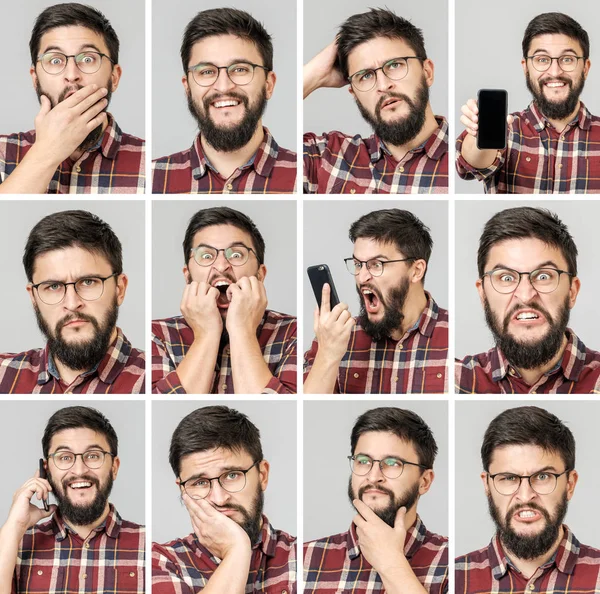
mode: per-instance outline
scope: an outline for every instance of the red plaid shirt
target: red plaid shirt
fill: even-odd
[[[205,587],[220,563],[220,559],[216,557],[205,547],[199,543],[194,533],[186,537],[163,544],[153,543],[152,552],[152,594],[195,594]],[[283,531],[274,529],[263,515],[263,526],[259,540],[253,547],[250,569],[245,590],[247,594],[260,593],[271,594],[296,593],[296,539]]]
[[[567,526],[563,524],[564,536],[553,558],[543,565],[528,579],[507,559],[499,539],[496,534],[488,547],[482,549],[456,559],[455,570],[455,592],[462,594],[481,594],[485,593],[504,594],[538,593],[567,594],[597,594],[600,590],[600,550],[581,544]]]
[[[354,523],[349,531],[304,544],[304,593],[333,594],[340,592],[358,594],[384,593],[383,584],[379,575],[361,553]],[[416,576],[429,594],[444,594],[448,592],[448,559],[447,538],[429,532],[418,516],[416,522],[408,531],[405,543],[404,553]]]
[[[221,176],[208,161],[201,146],[200,135],[197,136],[191,148],[153,161],[153,193],[158,194],[184,193],[223,194],[237,193],[246,194],[280,194],[293,193],[295,189],[297,164],[296,153],[279,147],[267,128],[263,128],[264,138],[253,158],[245,165],[237,169],[226,179]]]
[[[497,346],[485,353],[468,357],[456,362],[455,370],[456,392],[464,394],[534,394],[539,393],[543,394],[558,393],[567,394],[600,393],[600,353],[586,348],[579,338],[568,328],[566,334],[568,339],[563,356],[552,369],[547,372],[533,385],[527,384]]]
[[[145,531],[143,526],[122,520],[111,503],[109,514],[105,522],[97,528],[84,540],[66,524],[58,511],[49,521],[37,525],[27,531],[19,547],[11,594],[69,594],[80,592],[95,594],[109,594],[144,593],[145,557]]]
[[[112,115],[108,114],[108,125],[97,145],[87,151],[75,162],[69,158],[60,164],[49,185],[47,194],[143,194],[145,186],[145,145],[143,140],[122,132]],[[16,168],[35,142],[36,134],[34,130],[28,132],[9,135],[0,135],[0,184],[4,181]]]
[[[145,356],[144,352],[134,348],[124,335],[122,329],[117,328],[117,337],[108,350],[105,356],[95,368],[79,376],[69,385],[62,380],[49,353],[48,346],[42,349],[36,349],[17,354],[0,354],[0,394],[133,394],[144,393],[145,367]]]
[[[466,135],[466,130],[457,138],[456,149],[457,158],[456,165],[458,174],[462,179],[483,181],[485,193],[600,193],[600,118],[591,115],[583,103],[573,121],[560,133],[553,127],[532,102],[526,110],[513,114],[514,120],[509,129],[506,149],[499,152],[493,164],[484,169],[474,169],[461,155],[462,143]]]
[[[398,393],[402,394],[417,393],[442,393],[447,391],[448,312],[438,306],[429,293],[426,292],[428,303],[415,325],[398,342],[389,338],[376,342],[367,334],[357,321],[349,340],[348,349],[341,361],[334,393]],[[315,338],[310,349],[304,356],[304,380],[308,375],[314,363],[318,349],[318,343]]]
[[[334,131],[319,137],[312,133],[304,134],[304,194],[360,194],[367,193],[397,194],[448,193],[448,124],[445,118],[436,115],[438,127],[424,144],[408,152],[399,163],[394,159],[382,141],[375,134],[365,139],[358,135],[350,136]]]
[[[296,336],[298,320],[294,317],[267,309],[257,330],[257,337],[265,361],[274,377],[269,382],[262,393],[296,394],[297,385],[297,341]],[[153,394],[187,394],[175,370],[187,353],[194,340],[194,333],[182,316],[152,321],[152,376]],[[230,348],[227,344],[220,348],[212,385],[211,394],[234,394]]]

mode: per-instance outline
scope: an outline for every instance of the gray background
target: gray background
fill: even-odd
[[[295,402],[257,401],[154,401],[153,406],[153,446],[152,469],[153,509],[152,540],[160,543],[187,536],[192,530],[189,514],[180,501],[180,491],[175,482],[176,478],[168,461],[169,448],[172,435],[178,424],[185,416],[198,408],[214,405],[226,405],[247,415],[260,431],[264,458],[270,463],[269,483],[265,495],[264,511],[273,527],[295,535],[297,523],[296,494],[297,459],[296,454],[296,406]]]
[[[359,315],[359,299],[356,289],[355,278],[347,270],[343,258],[352,257],[353,245],[347,234],[352,223],[365,214],[380,209],[397,208],[411,211],[430,229],[434,244],[425,281],[425,289],[430,292],[440,307],[447,308],[448,304],[448,209],[446,201],[332,201],[304,201],[304,254],[303,277],[304,318],[303,323],[305,350],[309,349],[314,336],[313,323],[313,313],[316,301],[306,270],[309,266],[325,263],[329,266],[340,300],[348,304],[353,315]]]
[[[596,238],[589,222],[600,220],[600,203],[593,201],[539,201],[505,200],[501,201],[457,201],[455,214],[456,228],[455,264],[456,318],[456,357],[461,359],[467,356],[487,351],[494,346],[493,338],[486,325],[484,313],[475,284],[478,276],[477,265],[477,254],[479,239],[485,224],[494,214],[508,208],[527,206],[546,208],[557,214],[567,226],[578,248],[578,275],[581,280],[581,288],[575,306],[572,310],[569,325],[589,349],[599,349],[600,320],[597,315],[597,296],[600,289],[600,275],[598,271]]]
[[[556,415],[573,432],[577,447],[576,468],[579,474],[579,479],[564,522],[571,528],[580,542],[595,547],[600,546],[600,517],[595,511],[597,507],[597,495],[600,489],[600,475],[597,470],[597,461],[594,454],[597,450],[597,420],[600,415],[600,403],[575,401],[564,402],[516,401],[504,402],[500,401],[472,402],[460,401],[456,403],[455,430],[456,439],[455,450],[455,497],[456,555],[463,555],[487,546],[495,531],[495,526],[489,517],[487,499],[480,476],[482,469],[480,450],[485,431],[490,422],[504,410],[515,407],[532,405],[541,407]]]
[[[145,4],[143,0],[82,0],[82,4],[87,4],[101,11],[111,23],[120,41],[119,62],[123,71],[119,87],[112,97],[109,109],[124,132],[140,137],[145,139],[145,41]],[[44,9],[60,2],[51,0],[28,0],[19,3],[18,10],[9,11],[7,4],[3,10],[2,42],[6,53],[2,68],[3,82],[11,92],[3,92],[0,98],[0,134],[6,134],[34,129],[34,119],[40,108],[29,72],[31,61],[29,50],[29,40],[35,19]]]
[[[267,268],[265,283],[268,299],[268,309],[294,315],[297,310],[296,301],[296,204],[292,201],[253,201],[242,200],[222,202],[201,200],[203,201],[153,201],[153,289],[152,318],[157,319],[180,315],[180,304],[185,282],[182,270],[184,265],[182,245],[189,219],[199,210],[217,206],[228,206],[249,216],[257,226],[266,243],[265,256],[265,264]],[[161,221],[169,221],[165,231],[161,225]]]
[[[600,112],[600,72],[594,67],[598,37],[593,26],[600,16],[600,5],[586,0],[573,0],[567,4],[562,0],[503,0],[501,6],[494,0],[455,0],[455,61],[455,101],[456,135],[461,134],[465,126],[459,121],[462,105],[470,98],[476,99],[478,90],[485,88],[506,89],[508,93],[508,108],[510,113],[524,110],[533,99],[527,88],[521,64],[522,54],[521,42],[527,25],[532,18],[546,12],[563,12],[578,21],[590,35],[590,58],[592,65],[581,98],[593,115]],[[455,194],[474,193],[484,193],[483,182],[461,180],[456,174]]]
[[[277,80],[272,99],[268,103],[263,122],[281,147],[296,151],[296,92],[297,70],[296,47],[296,4],[294,0],[288,0],[283,4],[275,0],[232,0],[225,3],[206,0],[199,2],[195,0],[154,0],[152,7],[153,13],[153,70],[152,89],[153,111],[152,117],[153,134],[152,157],[156,158],[189,148],[198,132],[197,123],[188,112],[186,96],[181,80],[183,73],[180,55],[182,37],[186,26],[199,11],[214,8],[232,7],[246,11],[263,24],[272,38],[274,53],[274,70]]]
[[[435,478],[428,493],[421,498],[418,504],[418,512],[429,531],[448,536],[448,413],[447,402],[439,401],[419,402],[418,401],[349,401],[306,401],[304,407],[304,540],[308,541],[349,530],[355,512],[348,499],[347,488],[350,470],[347,458],[350,453],[350,437],[353,425],[360,414],[368,410],[382,406],[394,406],[411,410],[420,415],[432,430],[438,447],[438,453],[434,466]]]
[[[28,235],[34,226],[45,216],[59,211],[82,209],[97,215],[111,226],[123,246],[123,268],[129,279],[129,283],[125,300],[119,311],[118,326],[122,328],[126,336],[136,348],[144,349],[145,341],[144,322],[145,286],[145,234],[144,203],[139,201],[92,201],[74,200],[64,201],[47,200],[43,201],[0,201],[0,261],[3,276],[2,289],[0,296],[0,352],[19,352],[44,346],[46,342],[37,327],[35,316],[29,296],[26,290],[27,280],[22,263],[22,257]]]
[[[43,455],[41,441],[45,427],[52,414],[65,407],[83,404],[76,401],[4,401],[0,402],[0,447],[7,455],[10,451],[15,454],[3,456],[3,479],[0,483],[0,522],[4,523],[12,503],[13,494],[38,470],[38,461]],[[116,431],[119,441],[119,456],[121,464],[110,499],[123,519],[145,525],[145,414],[143,402],[123,401],[106,401],[86,400],[84,405],[97,409],[107,417]],[[43,507],[34,495],[33,504]],[[49,503],[56,503],[54,498],[51,494]]]
[[[305,64],[334,40],[340,26],[349,16],[365,12],[370,8],[389,8],[397,14],[409,20],[423,32],[427,54],[434,64],[434,82],[430,90],[430,99],[433,110],[436,115],[448,116],[448,8],[446,0],[427,0],[423,2],[369,2],[365,0],[331,0],[327,2],[320,0],[304,0],[304,39],[303,60]],[[373,133],[371,128],[362,118],[347,86],[339,89],[318,89],[304,100],[304,131],[318,134],[335,130],[348,134],[359,134],[368,136]]]

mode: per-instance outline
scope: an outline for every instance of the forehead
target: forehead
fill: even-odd
[[[360,44],[351,50],[348,56],[348,70],[350,75],[360,70],[370,68],[375,68],[380,66],[387,61],[394,58],[409,56],[414,56],[415,52],[402,38],[396,38],[377,37]]]
[[[499,265],[505,266],[520,271],[530,271],[548,262],[554,262],[559,269],[566,270],[567,266],[566,260],[559,248],[551,246],[536,238],[524,238],[520,239],[512,239],[497,243],[490,250],[486,264],[486,269],[491,269]]]
[[[201,244],[206,244],[218,248],[225,248],[235,243],[242,243],[249,247],[253,247],[253,243],[249,233],[239,228],[232,225],[213,225],[202,229],[195,234],[193,240],[193,248]]]
[[[57,27],[48,31],[42,35],[40,42],[40,54],[43,54],[48,48],[53,47],[65,52],[78,51],[82,48],[90,45],[95,46],[103,52],[108,54],[108,50],[103,36],[86,27],[77,25],[73,26]]]
[[[545,34],[534,37],[530,43],[529,52],[531,55],[537,51],[546,51],[553,56],[558,56],[565,52],[572,51],[578,55],[582,55],[583,49],[579,42],[575,39],[563,34]]]
[[[237,468],[244,469],[252,464],[252,459],[249,453],[244,450],[233,450],[222,448],[214,448],[206,451],[196,452],[185,456],[181,459],[180,466],[180,476],[184,480],[189,476],[198,475],[215,476],[229,468]]]
[[[38,279],[42,280],[46,279],[59,280],[71,276],[96,274],[105,276],[111,273],[111,266],[107,259],[103,256],[97,253],[91,252],[81,247],[73,246],[62,249],[54,250],[41,254],[35,258],[33,275],[35,280]]]
[[[394,456],[405,459],[408,461],[416,461],[417,455],[416,449],[412,443],[401,439],[396,435],[390,432],[380,431],[369,431],[361,435],[358,440],[353,454],[361,453],[366,454],[374,458],[378,458],[386,456]]]
[[[491,474],[499,472],[508,472],[526,475],[537,471],[543,468],[553,468],[560,472],[564,469],[564,463],[559,453],[545,450],[539,446],[530,444],[518,445],[504,445],[493,450],[492,456],[489,469]]]
[[[202,62],[212,63],[216,65],[229,65],[233,61],[243,59],[258,64],[264,64],[257,46],[253,42],[248,39],[229,34],[206,37],[193,45],[190,57],[190,65],[194,65]]]
[[[366,260],[380,256],[384,256],[390,259],[398,259],[404,256],[393,243],[388,243],[377,240],[373,238],[358,238],[354,244],[353,254],[357,259]]]
[[[73,428],[63,430],[58,432],[53,435],[50,441],[49,448],[51,454],[55,449],[65,447],[77,453],[83,452],[91,446],[99,446],[106,451],[110,451],[108,441],[105,435],[89,428]]]

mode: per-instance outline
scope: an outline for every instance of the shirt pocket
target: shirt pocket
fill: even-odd
[[[330,194],[367,194],[374,193],[372,188],[373,180],[371,173],[369,173],[368,179],[363,179],[350,176],[347,178],[336,180]]]
[[[366,393],[366,384],[368,369],[360,370],[349,368],[351,369],[341,369],[338,375],[339,391],[340,393],[353,394],[362,394]]]
[[[443,394],[445,390],[445,371],[440,369],[425,369],[425,380],[424,393],[439,394]]]
[[[122,594],[138,593],[143,594],[144,590],[144,570],[136,566],[124,567],[107,568],[107,572],[105,587],[105,592],[113,591]],[[114,584],[114,589],[106,586],[112,583]]]

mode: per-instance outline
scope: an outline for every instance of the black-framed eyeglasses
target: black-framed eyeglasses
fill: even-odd
[[[372,469],[373,463],[377,462],[383,475],[387,478],[393,479],[398,478],[402,475],[405,465],[410,465],[417,466],[424,469],[428,469],[428,467],[418,463],[414,463],[395,457],[387,457],[381,460],[373,459],[369,456],[360,454],[359,455],[349,456],[348,457],[352,473],[361,476],[366,476]]]
[[[194,499],[203,499],[207,497],[211,490],[213,481],[217,480],[222,488],[229,493],[234,493],[242,491],[246,485],[246,476],[248,472],[258,464],[261,460],[257,460],[252,466],[245,470],[237,469],[226,471],[217,477],[210,478],[202,477],[192,477],[184,481],[180,481],[180,485],[188,496]]]
[[[426,58],[416,56],[407,56],[390,59],[380,67],[372,69],[366,69],[358,71],[347,78],[354,89],[361,92],[371,91],[375,86],[377,78],[377,71],[381,70],[386,77],[395,81],[401,80],[407,76],[409,69],[409,60],[414,59],[423,62]]]
[[[76,55],[67,55],[60,52],[51,51],[39,56],[37,61],[41,63],[43,70],[50,75],[56,75],[60,74],[66,69],[69,58],[73,58],[78,69],[85,74],[92,74],[97,72],[101,67],[103,58],[107,59],[114,65],[115,63],[108,55],[94,51],[90,51],[82,52]]]
[[[48,305],[55,305],[60,303],[65,298],[67,287],[72,285],[80,298],[86,301],[93,301],[98,299],[103,295],[105,282],[109,279],[118,275],[121,273],[114,273],[106,277],[85,277],[73,282],[66,283],[59,281],[45,281],[32,285],[32,288],[36,290],[39,298],[44,303]]]
[[[532,56],[527,56],[527,59],[531,60],[534,67],[537,71],[542,72],[549,70],[554,60],[556,60],[560,68],[565,72],[570,72],[575,70],[580,59],[587,59],[583,56],[579,56],[568,54],[558,57],[553,57],[541,54],[537,54]]]
[[[221,70],[225,70],[231,82],[239,86],[243,86],[252,82],[256,68],[262,68],[267,74],[270,70],[266,67],[258,64],[242,61],[226,66],[217,66],[211,63],[200,63],[188,68],[188,72],[192,73],[193,78],[198,85],[204,87],[208,87],[214,84],[218,79]]]
[[[372,276],[382,276],[384,269],[384,265],[391,263],[410,261],[416,260],[418,258],[412,257],[408,258],[392,260],[385,260],[373,259],[366,261],[361,261],[355,258],[345,258],[344,261],[348,270],[352,275],[357,276],[360,272],[364,264]]]
[[[502,495],[512,495],[518,491],[521,485],[522,479],[527,479],[533,491],[540,495],[546,495],[550,494],[556,489],[558,478],[563,475],[571,471],[573,469],[567,469],[561,473],[554,473],[547,471],[541,471],[531,475],[518,475],[510,473],[497,473],[493,475],[488,473],[488,477],[492,480],[494,486],[497,492]]]
[[[483,280],[485,276],[489,277],[493,288],[498,292],[504,294],[513,293],[520,284],[522,276],[528,276],[531,284],[536,291],[540,293],[550,293],[556,290],[559,284],[561,275],[565,274],[571,277],[576,275],[567,271],[551,268],[542,268],[529,272],[521,272],[507,268],[500,268],[485,272],[481,280]]]
[[[81,456],[83,462],[89,469],[98,469],[103,465],[106,455],[114,456],[116,455],[106,451],[96,449],[91,449],[83,453],[76,453],[66,450],[61,450],[47,456],[52,459],[56,467],[61,470],[67,470],[73,467],[78,456]]]
[[[213,265],[217,259],[220,252],[223,252],[226,259],[232,266],[242,266],[248,261],[250,252],[256,254],[253,249],[242,244],[238,244],[224,249],[220,249],[206,245],[200,245],[191,249],[190,254],[199,265],[205,267]]]

